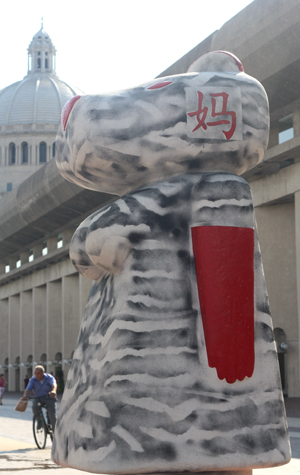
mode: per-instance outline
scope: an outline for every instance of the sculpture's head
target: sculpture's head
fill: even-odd
[[[88,95],[71,99],[65,106],[57,139],[57,163],[61,173],[67,179],[86,188],[122,195],[148,183],[181,174],[212,171],[230,172],[241,174],[261,161],[267,146],[269,126],[268,101],[264,88],[258,81],[244,73],[242,64],[234,55],[220,51],[206,54],[197,60],[189,69],[188,73],[156,79],[135,88],[104,95]]]

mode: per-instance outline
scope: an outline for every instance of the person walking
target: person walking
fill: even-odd
[[[38,404],[38,398],[40,399],[41,403],[45,405],[47,408],[49,416],[53,431],[54,432],[56,421],[56,400],[57,386],[55,378],[51,374],[45,373],[44,367],[40,365],[36,365],[34,372],[34,376],[30,378],[29,382],[27,386],[24,391],[24,395],[22,399],[26,400],[32,390],[36,399],[33,399],[32,410],[34,415],[38,413],[39,411],[37,404]]]
[[[5,386],[7,383],[7,382],[4,377],[4,374],[0,374],[0,405],[3,405],[2,400],[5,388]]]

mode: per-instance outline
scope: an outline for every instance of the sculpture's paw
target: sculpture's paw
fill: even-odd
[[[99,267],[103,269],[108,272],[114,273],[118,273],[122,269],[130,251],[131,247],[130,241],[126,237],[120,236],[111,236],[106,239],[102,245],[98,247],[94,241],[94,237],[90,234],[87,239],[86,244],[86,249],[92,262],[99,268]]]

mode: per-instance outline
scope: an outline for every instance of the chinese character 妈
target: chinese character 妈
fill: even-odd
[[[210,115],[213,118],[227,115],[231,116],[231,121],[223,119],[214,121],[210,121],[206,122],[208,111],[209,113],[209,108],[205,106],[202,108],[203,98],[204,97],[203,92],[197,91],[198,97],[198,109],[195,111],[187,114],[191,117],[195,117],[198,123],[192,131],[193,132],[197,130],[202,127],[206,131],[207,127],[211,127],[228,124],[232,126],[230,128],[228,131],[222,130],[227,140],[229,140],[233,135],[235,131],[236,127],[236,113],[233,111],[227,111],[227,103],[229,95],[224,92],[209,94],[211,98],[211,107],[212,107]],[[220,112],[216,112],[217,100],[218,97],[222,98],[222,107]]]

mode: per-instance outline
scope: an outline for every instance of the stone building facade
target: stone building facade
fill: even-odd
[[[71,97],[82,92],[59,79],[56,73],[56,50],[49,36],[45,31],[42,25],[40,30],[35,34],[28,48],[28,69],[27,74],[23,79],[8,86],[0,91],[0,194],[10,191],[41,166],[54,157],[55,153],[55,140],[57,128],[60,121],[61,110],[66,101]]]
[[[254,199],[261,249],[272,313],[284,393],[290,397],[300,397],[300,92],[298,84],[300,73],[300,5],[298,0],[254,0],[251,4],[162,73],[161,76],[185,72],[193,61],[206,52],[223,49],[236,54],[243,63],[246,72],[255,77],[264,85],[270,100],[271,129],[269,146],[262,163],[245,175],[251,186]],[[0,364],[12,391],[21,388],[24,375],[30,376],[34,362],[43,362],[49,371],[63,370],[66,376],[74,348],[81,318],[91,282],[77,274],[68,257],[68,249],[71,236],[76,227],[87,215],[116,198],[116,196],[81,189],[63,180],[58,173],[54,161],[50,160],[18,187],[2,198],[0,212],[0,309],[1,323],[0,346]],[[51,141],[47,148],[51,156]]]

